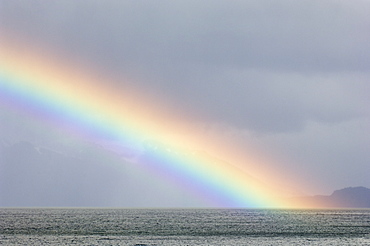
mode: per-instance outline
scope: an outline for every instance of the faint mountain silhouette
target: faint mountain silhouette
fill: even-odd
[[[115,187],[122,187],[122,175],[110,165],[101,161],[102,159],[107,160],[108,158],[101,158],[99,154],[94,153],[85,154],[77,150],[75,155],[71,155],[36,146],[29,142],[19,142],[12,145],[8,145],[4,144],[0,145],[0,206],[104,206],[109,204],[112,198],[111,194]],[[116,159],[116,162],[120,161],[120,165],[125,165],[124,161]],[[111,160],[115,157],[111,155]]]
[[[117,153],[115,146],[90,143],[79,144],[80,142],[56,145],[50,145],[40,146],[34,143],[24,141],[15,143],[8,143],[0,140],[0,207],[181,207],[197,207],[204,206],[204,201],[194,199],[194,194],[182,185],[178,185],[166,177],[164,173],[158,171],[156,166],[151,166],[152,163],[145,163],[135,160],[138,151],[121,148]]]
[[[348,187],[343,189],[334,191],[331,195],[327,196],[320,195],[303,197],[296,197],[289,199],[289,203],[290,202],[297,204],[303,204],[304,206],[311,207],[336,208],[370,208],[370,189],[363,187]]]

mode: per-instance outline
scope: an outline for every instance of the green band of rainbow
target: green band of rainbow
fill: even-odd
[[[109,78],[97,78],[85,71],[76,70],[65,62],[56,62],[44,55],[37,53],[20,52],[11,45],[3,44],[1,48],[0,67],[0,102],[10,107],[17,105],[18,110],[24,110],[36,117],[41,117],[51,122],[56,127],[65,126],[85,137],[94,138],[112,138],[125,144],[139,144],[147,140],[158,140],[165,145],[148,147],[138,161],[143,165],[157,173],[164,173],[198,196],[203,197],[215,206],[240,207],[279,207],[287,206],[280,201],[266,188],[246,173],[227,162],[214,158],[202,151],[191,151],[198,149],[199,144],[194,142],[206,142],[200,137],[193,137],[189,138],[176,135],[177,130],[176,119],[172,119],[138,94],[124,93],[111,86],[111,81],[103,82]],[[182,150],[176,147],[181,143],[188,149]]]

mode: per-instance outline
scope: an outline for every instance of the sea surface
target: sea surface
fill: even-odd
[[[294,210],[238,209],[81,209],[32,208],[26,209],[0,208],[0,245],[161,245],[370,245],[370,210]]]

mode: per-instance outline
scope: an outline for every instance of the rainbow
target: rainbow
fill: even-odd
[[[232,152],[226,144],[216,143],[183,122],[182,115],[167,111],[165,105],[160,103],[154,98],[138,90],[133,86],[122,87],[122,83],[114,83],[117,79],[82,67],[80,64],[75,64],[64,56],[52,55],[41,49],[1,39],[0,56],[0,103],[5,104],[9,107],[16,105],[23,110],[29,112],[35,117],[40,117],[50,122],[56,127],[63,127],[83,138],[92,139],[114,139],[122,143],[122,146],[137,146],[147,142],[153,142],[157,144],[148,144],[142,156],[137,161],[157,174],[161,174],[189,190],[197,196],[205,199],[211,206],[234,207],[252,207],[260,208],[290,207],[279,199],[272,189],[252,177],[239,166],[230,164],[235,162],[238,157],[226,159],[214,157],[207,151],[210,149],[217,150],[222,157],[222,150],[230,156]],[[245,159],[238,162],[247,162],[249,166],[257,165],[253,159]]]

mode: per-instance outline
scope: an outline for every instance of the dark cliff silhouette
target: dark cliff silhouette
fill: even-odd
[[[348,187],[343,189],[334,191],[331,195],[327,196],[320,195],[314,196],[301,197],[297,197],[289,199],[291,203],[299,204],[303,204],[304,206],[311,207],[334,208],[370,208],[370,189],[363,187]]]

